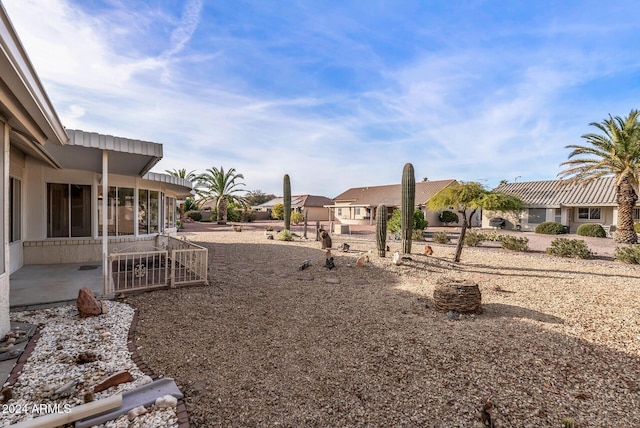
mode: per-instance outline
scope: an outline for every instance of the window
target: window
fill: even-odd
[[[556,208],[555,211],[555,217],[554,221],[557,223],[561,223],[561,210],[560,208]]]
[[[142,189],[139,189],[138,194],[138,233],[143,234],[158,233],[159,207],[159,192]]]
[[[47,183],[47,237],[91,237],[91,205],[90,200],[91,190],[91,186],[86,185]]]
[[[176,201],[175,198],[170,197],[166,197],[165,200],[165,224],[164,222],[166,228],[170,228],[175,227]]]
[[[361,212],[360,208],[358,207],[359,208],[355,208],[355,215],[359,216]]]
[[[134,221],[135,217],[134,202],[134,188],[126,188],[110,187],[109,190],[107,204],[107,214],[108,236],[125,236],[134,234]],[[99,196],[98,210],[99,236],[102,236],[102,201]]]
[[[542,208],[529,208],[528,213],[528,223],[532,224],[536,224],[545,222],[546,220],[546,209]]]
[[[580,219],[584,219],[599,220],[601,217],[601,209],[599,208],[578,208],[578,218]]]
[[[10,176],[9,197],[9,212],[10,216],[9,221],[10,221],[9,230],[10,237],[9,242],[21,241],[21,180],[11,177]]]
[[[337,210],[337,216],[341,217],[342,215],[342,210],[343,209],[339,208]]]
[[[636,221],[640,221],[640,208],[635,208],[633,211],[633,220]]]

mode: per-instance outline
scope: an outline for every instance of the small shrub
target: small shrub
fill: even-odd
[[[207,217],[205,218],[201,218],[200,222],[211,222],[212,220],[212,218],[211,217]]]
[[[634,222],[634,230],[637,232],[635,233],[640,233],[640,222],[636,222],[635,224]]]
[[[202,218],[202,214],[198,211],[190,211],[185,214],[194,221],[200,221]]]
[[[274,230],[273,226],[267,226],[266,229],[266,231],[272,231]]]
[[[302,213],[298,212],[292,212],[290,218],[291,222],[297,225],[303,222],[304,220],[304,216]]]
[[[619,260],[625,263],[632,264],[640,264],[640,244],[633,244],[633,245],[622,247],[616,247],[614,255],[616,260]]]
[[[564,234],[565,230],[564,226],[559,223],[553,222],[543,222],[538,225],[535,229],[535,233],[553,235]]]
[[[524,237],[519,238],[519,237],[505,235],[501,241],[501,247],[508,250],[524,252],[528,251],[528,238]]]
[[[242,226],[241,226],[235,225],[237,226],[233,226],[234,231],[239,232],[243,231],[242,230]]]
[[[576,233],[581,236],[593,237],[597,237],[602,238],[606,237],[606,233],[600,224],[594,223],[586,223],[579,226]]]
[[[432,238],[434,243],[435,242],[441,244],[446,244],[450,243],[450,239],[446,232],[434,232]]]
[[[446,210],[448,211],[443,211],[439,216],[439,221],[446,224],[452,223],[456,223],[460,220],[457,214],[451,211]]]
[[[176,226],[178,231],[182,230],[184,227],[183,222],[181,220],[177,220],[176,222]]]
[[[286,230],[282,230],[277,236],[278,240],[283,241],[293,241],[293,239],[292,235],[290,231],[285,229]]]
[[[464,240],[465,245],[472,247],[475,247],[481,244],[484,239],[484,234],[480,232],[472,231],[474,230],[470,230],[466,232]]]
[[[492,230],[492,231],[484,233],[482,233],[482,237],[484,241],[501,242],[505,236],[506,235],[499,234],[496,230]]]
[[[593,257],[593,254],[588,247],[584,240],[561,238],[556,238],[551,242],[551,246],[546,249],[546,253],[552,255],[562,257],[576,258],[587,259]]]
[[[418,230],[414,229],[412,232],[412,240],[415,241],[420,241],[424,240],[423,231],[422,229]]]
[[[253,210],[242,210],[240,214],[240,221],[243,222],[251,222],[255,221],[256,217],[257,216],[255,211]]]

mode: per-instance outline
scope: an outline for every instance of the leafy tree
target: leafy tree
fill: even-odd
[[[238,187],[245,185],[238,180],[244,179],[242,174],[236,173],[236,169],[230,168],[226,172],[222,166],[218,169],[217,167],[208,168],[205,173],[198,176],[198,182],[199,192],[204,202],[211,201],[215,201],[217,213],[217,224],[226,224],[227,220],[227,205],[231,202],[236,202],[243,205],[246,205],[245,201],[239,196],[234,194],[243,190]]]
[[[471,219],[478,209],[483,209],[499,211],[514,211],[522,209],[523,203],[518,197],[502,193],[492,192],[485,190],[481,184],[476,182],[469,182],[467,183],[455,183],[443,189],[431,198],[428,202],[429,209],[435,211],[453,206],[462,217],[463,223],[457,245],[454,261],[459,263],[464,241],[466,230],[471,226]]]
[[[615,179],[616,200],[618,207],[618,222],[614,237],[615,241],[621,243],[634,244],[638,242],[638,235],[634,229],[633,210],[638,199],[638,188],[640,180],[640,112],[636,110],[631,110],[628,116],[624,118],[611,116],[600,123],[590,123],[602,133],[592,133],[586,134],[581,137],[586,140],[587,145],[567,145],[566,148],[572,149],[568,160],[560,164],[568,167],[559,173],[560,178],[568,178],[565,183],[585,183],[606,176],[614,175]]]
[[[272,218],[280,220],[284,220],[284,205],[281,203],[277,203],[272,207],[271,214]]]
[[[277,197],[273,194],[266,194],[260,190],[254,190],[252,191],[248,191],[244,196],[245,201],[251,206],[260,205]]]

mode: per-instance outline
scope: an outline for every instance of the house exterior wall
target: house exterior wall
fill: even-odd
[[[304,209],[307,214],[307,222],[316,221],[330,221],[329,209],[322,207],[309,207]]]
[[[617,208],[613,207],[588,207],[583,207],[542,208],[531,207],[535,209],[544,209],[545,215],[543,221],[550,222],[556,222],[569,227],[570,233],[575,233],[578,227],[583,224],[592,223],[597,223],[603,225],[615,225],[617,221]],[[516,229],[516,225],[520,224],[521,230],[533,232],[542,221],[538,222],[531,222],[529,218],[529,208],[525,208],[521,213],[511,212],[487,211],[483,217],[482,224],[482,228],[490,228],[489,222],[491,218],[498,216],[506,220],[506,229]],[[600,208],[601,215],[599,219],[583,219],[579,218],[579,208]],[[560,210],[559,218],[556,210]]]
[[[27,156],[24,160],[25,166],[23,173],[23,224],[28,227],[23,228],[23,240],[19,243],[21,258],[16,260],[12,266],[14,270],[26,264],[80,263],[102,261],[102,242],[98,227],[98,195],[102,188],[100,184],[100,174],[88,171],[72,170],[56,170],[31,157]],[[91,186],[91,236],[72,238],[47,238],[47,183],[81,184]],[[134,177],[111,175],[109,179],[109,186],[134,188],[137,202],[138,189],[158,190],[167,196],[174,197],[177,195],[167,191],[163,183]],[[135,242],[143,242],[154,239],[155,234],[150,235],[109,237],[109,251],[119,250],[123,247],[135,245]],[[165,234],[176,235],[177,229],[174,227],[163,230]],[[164,223],[164,218],[159,217],[160,231],[162,231]],[[138,223],[134,217],[135,230]],[[18,248],[14,248],[14,252],[18,253]]]
[[[0,191],[0,209],[3,214],[3,226],[0,230],[0,236],[2,244],[0,247],[1,259],[0,270],[0,337],[2,337],[10,330],[10,319],[9,315],[10,309],[10,283],[9,276],[10,254],[7,236],[9,227],[8,196],[7,194],[9,177],[9,125],[0,120],[0,166],[2,169]]]

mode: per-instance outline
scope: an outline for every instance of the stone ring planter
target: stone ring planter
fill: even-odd
[[[447,279],[441,278],[437,283],[435,288],[433,297],[436,308],[445,311],[452,311],[458,313],[473,313],[479,311],[481,304],[481,293],[477,284],[470,283],[466,281],[448,278]]]

